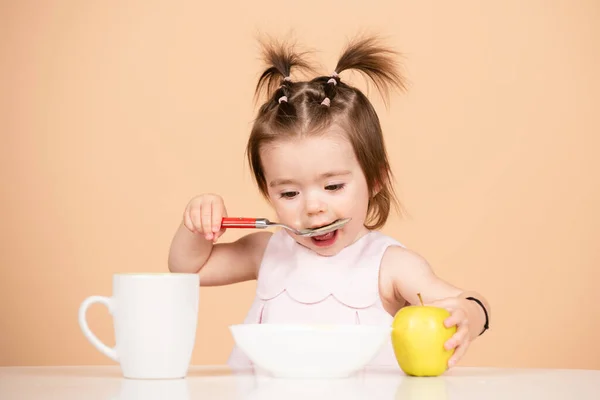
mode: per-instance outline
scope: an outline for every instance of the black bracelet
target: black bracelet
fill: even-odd
[[[480,336],[487,330],[489,329],[489,325],[488,314],[486,309],[482,302],[476,298],[472,297],[466,297],[467,300],[471,300],[474,301],[480,305],[483,310],[485,314],[485,318],[486,318],[483,330],[482,331],[479,335]]]

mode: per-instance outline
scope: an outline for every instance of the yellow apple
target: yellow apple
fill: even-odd
[[[444,308],[423,305],[421,295],[418,294],[421,304],[408,306],[401,308],[394,317],[391,336],[394,352],[399,365],[407,375],[416,376],[439,376],[447,370],[448,361],[455,350],[445,350],[444,343],[451,338],[456,331],[456,326],[446,328],[443,321],[451,314]]]

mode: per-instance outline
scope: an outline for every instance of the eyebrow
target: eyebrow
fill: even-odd
[[[347,170],[343,170],[341,171],[336,171],[328,172],[321,174],[319,178],[323,179],[328,178],[341,176],[350,175],[351,171]],[[278,179],[271,181],[269,184],[270,187],[275,187],[288,184],[292,184],[296,182],[292,179]]]

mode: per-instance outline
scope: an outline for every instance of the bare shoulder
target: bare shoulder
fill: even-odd
[[[389,248],[383,258],[381,268],[381,272],[383,284],[383,291],[387,288],[388,292],[393,294],[395,299],[403,299],[412,304],[417,304],[419,301],[418,294],[421,294],[424,302],[427,303],[449,297],[456,297],[461,293],[461,289],[438,277],[429,263],[423,256],[414,251],[395,246]]]
[[[386,273],[392,273],[396,274],[401,273],[431,272],[431,267],[425,258],[416,252],[410,249],[400,246],[395,245],[387,247],[381,262],[381,269]]]
[[[412,250],[401,246],[393,245],[387,248],[381,260],[379,285],[381,297],[385,307],[388,312],[393,315],[399,309],[407,303],[414,303],[414,298],[404,290],[406,284],[415,280],[424,281],[431,279],[433,273],[429,264],[424,257]]]

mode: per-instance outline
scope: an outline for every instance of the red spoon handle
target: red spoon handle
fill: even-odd
[[[253,218],[231,217],[226,217],[222,219],[222,227],[227,228],[256,228],[257,226],[256,222],[258,218]]]

